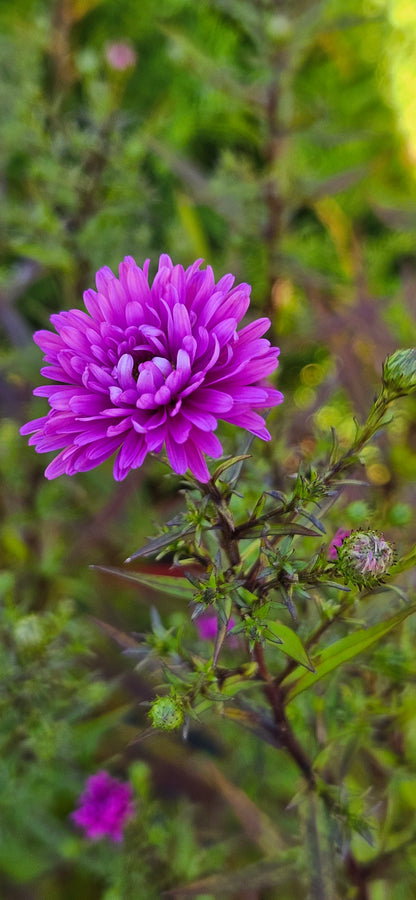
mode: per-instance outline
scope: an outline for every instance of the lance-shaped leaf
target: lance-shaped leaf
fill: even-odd
[[[389,619],[363,630],[355,632],[325,648],[313,661],[315,666],[315,675],[311,672],[303,673],[298,669],[288,675],[283,684],[287,690],[288,701],[292,700],[298,695],[312,686],[322,678],[342,665],[368,649],[380,640],[394,628],[400,624],[410,615],[416,612],[416,603],[404,609]]]
[[[265,533],[275,536],[293,536],[297,535],[311,537],[323,537],[319,531],[315,531],[305,526],[294,523],[267,526],[263,523],[259,525],[253,522],[253,526],[244,523],[236,528],[236,534],[242,538],[251,538],[256,535],[260,536]]]
[[[194,594],[194,589],[185,576],[181,577],[156,574],[146,572],[132,571],[127,572],[121,569],[94,565],[89,568],[114,576],[126,581],[142,585],[157,592],[191,600]]]
[[[235,672],[231,672],[225,676],[221,682],[220,687],[221,694],[231,697],[240,692],[248,689],[259,684],[254,679],[257,672],[257,663],[251,662],[241,667],[239,671]]]
[[[326,534],[326,530],[324,526],[320,520],[314,515],[305,509],[301,509],[297,508],[296,511],[298,514],[308,519],[315,527],[325,535]]]
[[[125,651],[128,650],[134,650],[138,648],[139,644],[135,637],[119,630],[110,624],[95,617],[92,617],[92,620],[100,630],[110,638]]]
[[[136,558],[141,557],[147,557],[155,555],[170,545],[175,543],[179,539],[186,537],[195,531],[195,525],[187,526],[181,529],[169,531],[156,538],[152,539],[141,548],[125,560],[127,564]]]
[[[270,637],[268,636],[268,632],[272,632],[273,636],[279,639],[279,649],[302,666],[314,673],[315,669],[298,635],[293,629],[279,621],[273,621],[268,623],[267,628],[264,633],[266,640],[270,641]]]

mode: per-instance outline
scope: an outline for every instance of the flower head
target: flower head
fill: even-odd
[[[116,842],[122,841],[123,829],[128,819],[134,816],[135,812],[134,805],[132,801],[132,789],[129,783],[122,783],[112,777],[105,771],[101,771],[87,779],[85,792],[81,795],[79,808],[70,815],[73,821],[84,830],[86,837],[95,840],[107,837]]]
[[[391,544],[385,540],[384,536],[376,532],[353,531],[350,535],[343,540],[338,552],[338,564],[339,570],[344,576],[348,580],[360,587],[365,587],[369,588],[377,584],[388,571],[394,560],[394,550]]]
[[[341,547],[344,540],[347,537],[351,534],[351,530],[339,528],[341,529],[338,529],[329,545],[328,550],[328,559],[335,562],[338,558],[338,549]]]
[[[176,473],[183,474],[188,469],[203,483],[210,477],[203,453],[217,459],[223,451],[215,432],[219,418],[246,429],[266,441],[271,437],[258,411],[280,404],[284,396],[263,381],[277,367],[279,350],[262,337],[271,323],[264,317],[236,330],[250,303],[250,286],[244,283],[233,288],[234,276],[226,274],[216,285],[211,267],[200,270],[201,259],[185,270],[162,254],[153,284],[148,283],[148,260],[142,270],[130,256],[121,263],[118,278],[105,266],[96,275],[97,291],[88,290],[83,294],[87,311],[73,310],[50,317],[57,333],[44,330],[36,332],[34,339],[44,352],[47,364],[40,373],[59,383],[36,388],[35,395],[48,398],[51,409],[48,414],[23,426],[21,434],[33,434],[29,441],[40,452],[61,450],[44,473],[49,478],[93,469],[118,450],[114,466],[114,478],[121,481],[131,469],[139,468],[150,451],[159,452],[165,444],[168,460]]]

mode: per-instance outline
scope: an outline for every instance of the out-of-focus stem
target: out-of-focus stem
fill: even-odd
[[[263,649],[260,643],[256,643],[254,650],[254,657],[258,666],[258,674],[264,683],[264,693],[268,700],[273,713],[274,720],[277,727],[281,746],[285,748],[296,764],[302,773],[310,788],[315,788],[316,782],[311,763],[297,739],[287,719],[284,704],[283,696],[279,686],[273,680],[268,671],[265,661]]]

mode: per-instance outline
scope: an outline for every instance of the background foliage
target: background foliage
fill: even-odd
[[[415,89],[416,15],[407,0],[262,0],[164,0],[58,0],[29,0],[0,6],[0,193],[0,474],[1,719],[0,732],[0,891],[5,900],[159,897],[161,892],[227,871],[231,878],[171,896],[262,898],[312,896],[318,863],[328,873],[334,865],[323,810],[304,807],[294,763],[227,721],[204,719],[185,745],[180,738],[158,734],[138,743],[135,738],[148,727],[146,703],[156,689],[91,621],[94,616],[128,632],[148,628],[150,604],[156,604],[165,625],[186,621],[190,640],[196,637],[184,597],[178,612],[172,599],[87,569],[89,564],[120,566],[164,518],[173,517],[183,502],[161,464],[154,461],[119,485],[113,484],[110,464],[75,478],[46,483],[44,464],[17,434],[20,424],[44,410],[44,402],[30,399],[38,379],[39,353],[30,340],[34,329],[47,327],[51,312],[78,306],[97,269],[133,254],[139,264],[164,252],[186,265],[200,255],[212,264],[218,277],[229,270],[252,284],[254,311],[269,316],[283,355],[279,383],[287,400],[271,418],[274,442],[256,449],[247,473],[247,507],[263,478],[270,489],[283,490],[301,461],[323,456],[332,425],[346,447],[352,436],[352,415],[362,419],[371,402],[383,358],[398,345],[415,345],[416,227]],[[365,835],[337,836],[344,857],[351,849],[366,869],[365,885],[356,883],[357,898],[411,900],[416,890],[414,835],[416,749],[414,625],[411,617],[376,650],[292,704],[292,720],[317,759],[320,750],[351,800],[350,814],[366,818]],[[398,405],[387,433],[362,453],[366,489],[351,486],[329,516],[329,528],[381,525],[402,553],[416,541],[413,519],[416,465],[415,400]],[[134,782],[141,812],[122,849],[84,843],[67,819],[87,775],[103,766]],[[124,72],[113,70],[106,56],[110,42],[128,40],[137,54],[136,64]],[[381,603],[396,609],[391,594],[357,604],[357,619],[372,623]],[[335,877],[337,897],[355,896]],[[412,599],[414,575],[405,584]]]

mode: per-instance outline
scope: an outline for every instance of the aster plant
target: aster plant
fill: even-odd
[[[385,362],[381,388],[364,423],[357,426],[350,447],[341,447],[334,431],[326,457],[315,464],[302,464],[285,491],[275,489],[271,479],[255,493],[249,450],[253,439],[271,440],[264,415],[283,401],[282,393],[268,381],[277,368],[279,351],[264,336],[271,324],[265,317],[240,327],[250,302],[250,287],[226,275],[216,283],[211,268],[201,268],[201,259],[186,269],[162,255],[153,283],[148,278],[149,262],[140,268],[130,256],[121,263],[118,278],[106,267],[97,272],[97,290],[84,293],[86,311],[74,310],[50,317],[56,332],[38,331],[34,338],[46,356],[42,374],[55,383],[35,389],[35,395],[49,399],[50,411],[21,428],[38,452],[59,451],[45,471],[46,478],[83,473],[115,455],[114,478],[119,481],[144,464],[148,454],[164,454],[185,496],[185,508],[152,539],[125,561],[135,569],[109,570],[121,577],[178,596],[185,627],[167,629],[154,609],[149,633],[135,640],[125,635],[125,646],[137,664],[158,671],[148,722],[151,728],[188,734],[208,709],[232,720],[292,759],[300,774],[303,794],[332,822],[334,844],[348,848],[341,857],[346,881],[364,898],[366,873],[350,849],[354,831],[368,839],[371,831],[364,798],[357,814],[342,783],[336,784],[326,757],[317,753],[316,741],[308,732],[308,717],[296,703],[301,695],[315,696],[315,685],[365,652],[416,611],[416,603],[404,602],[402,588],[393,589],[393,577],[413,565],[414,552],[398,561],[389,537],[363,525],[353,531],[341,521],[331,541],[322,520],[348,484],[347,471],[359,468],[361,451],[387,422],[388,409],[395,400],[416,389],[415,351],[400,350]],[[91,838],[121,839],[123,820],[133,814],[129,790],[101,773],[91,778],[74,820]],[[236,428],[241,452],[212,464],[224,454],[218,435],[223,421]],[[389,590],[392,604],[387,615],[375,612],[368,599]],[[149,557],[165,563],[169,576],[150,574],[143,562]]]

